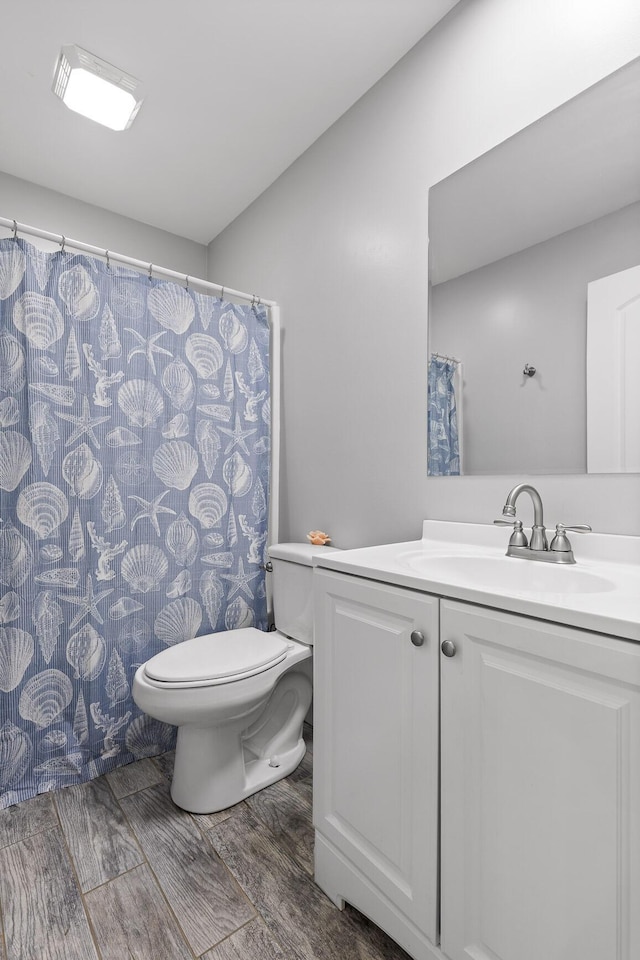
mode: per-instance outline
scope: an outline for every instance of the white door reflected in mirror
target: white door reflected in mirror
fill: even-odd
[[[638,374],[638,359],[640,355],[640,264],[588,284],[587,330],[587,473],[640,473],[640,378]]]

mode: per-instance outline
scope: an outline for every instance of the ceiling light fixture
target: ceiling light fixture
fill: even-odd
[[[56,67],[52,90],[70,109],[114,130],[120,131],[128,128],[135,118],[143,100],[143,92],[140,82],[130,75],[76,45],[64,45],[61,50]]]

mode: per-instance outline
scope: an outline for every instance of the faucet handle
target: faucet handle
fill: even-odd
[[[551,542],[549,549],[554,552],[567,553],[571,552],[571,545],[565,531],[583,533],[587,533],[592,531],[591,526],[586,524],[580,525],[567,525],[559,522],[556,526],[556,532],[554,537]]]
[[[504,526],[508,526],[514,529],[509,541],[509,546],[528,547],[528,541],[526,536],[523,531],[523,525],[521,520],[517,519],[509,520],[500,518],[493,521],[494,524]]]

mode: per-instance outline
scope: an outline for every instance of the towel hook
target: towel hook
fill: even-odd
[[[528,363],[526,363],[523,370],[523,375],[532,378],[536,373],[536,368]]]

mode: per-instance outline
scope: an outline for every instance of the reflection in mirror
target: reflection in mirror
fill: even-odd
[[[563,474],[640,471],[640,238],[640,62],[634,61],[434,186],[429,193],[430,288],[429,293],[429,475],[482,474]]]

